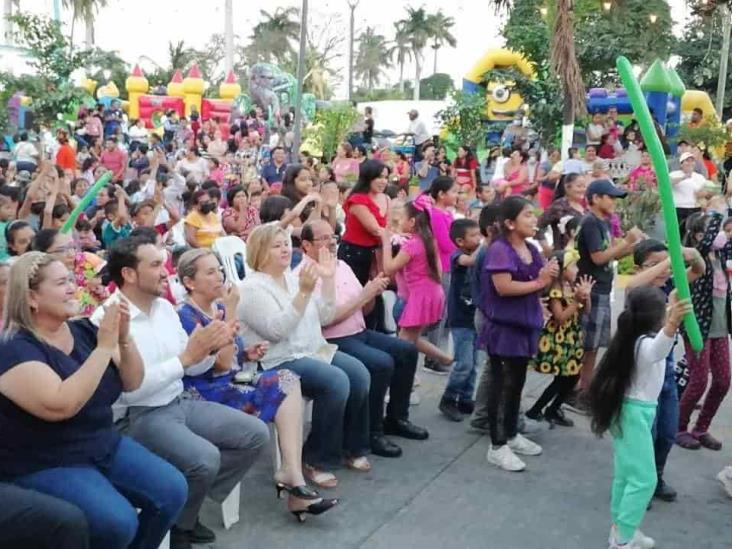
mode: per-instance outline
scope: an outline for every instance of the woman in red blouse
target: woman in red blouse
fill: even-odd
[[[461,189],[467,186],[470,193],[474,193],[476,188],[476,172],[478,164],[469,147],[463,145],[458,148],[456,157],[453,163],[453,176]]]
[[[368,160],[361,164],[358,180],[343,205],[345,213],[345,231],[338,252],[338,257],[349,265],[361,284],[365,285],[369,279],[372,267],[376,258],[376,252],[380,247],[382,234],[386,226],[389,204],[389,200],[384,193],[388,181],[389,169],[382,163],[375,160]]]
[[[228,208],[222,213],[222,222],[225,232],[229,235],[239,236],[242,240],[246,241],[252,230],[261,223],[258,210],[249,204],[248,197],[244,188],[240,185],[235,185],[228,190],[227,195]]]

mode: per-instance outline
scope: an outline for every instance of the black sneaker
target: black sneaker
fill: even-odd
[[[590,415],[590,406],[589,399],[586,393],[580,393],[576,398],[570,401],[569,399],[565,402],[564,406],[571,411],[578,414],[583,415]]]
[[[563,411],[560,408],[555,410],[553,409],[548,409],[545,414],[545,419],[549,422],[553,424],[565,427],[574,427],[574,422],[570,419],[566,417]]]
[[[532,409],[525,411],[525,416],[530,419],[535,421],[540,422],[544,420],[544,414],[541,412],[536,412]]]
[[[192,549],[190,538],[190,531],[182,530],[174,526],[171,530],[170,539],[170,549]]]
[[[194,529],[190,533],[190,538],[191,543],[198,544],[213,543],[216,539],[216,535],[212,530],[205,526],[197,519]]]
[[[475,406],[475,402],[471,399],[460,399],[458,402],[458,408],[461,413],[468,415],[472,415],[474,411]]]
[[[450,372],[451,366],[441,364],[437,361],[431,358],[425,357],[423,368],[426,371],[438,375],[446,375]]]
[[[459,422],[463,421],[463,415],[458,408],[458,404],[456,399],[450,399],[443,397],[439,404],[439,410],[450,420],[454,422]]]
[[[663,501],[672,502],[676,500],[677,496],[677,491],[669,485],[660,477],[658,480],[657,486],[654,493],[654,497]]]

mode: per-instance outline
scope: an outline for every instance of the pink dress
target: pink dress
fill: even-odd
[[[414,235],[402,244],[401,250],[410,255],[410,261],[402,268],[401,275],[397,277],[398,285],[398,295],[407,302],[398,323],[399,327],[408,327],[428,326],[438,322],[443,314],[445,302],[445,295],[441,284],[430,277],[430,271],[424,244],[419,236]]]

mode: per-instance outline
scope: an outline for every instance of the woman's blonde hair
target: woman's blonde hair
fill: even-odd
[[[38,289],[39,284],[45,279],[43,275],[46,267],[55,262],[60,262],[57,258],[50,254],[35,251],[22,254],[12,265],[10,270],[3,317],[3,326],[8,334],[14,333],[21,329],[25,329],[37,335],[33,322],[29,300],[29,291]]]
[[[215,256],[214,252],[209,249],[201,248],[188,250],[179,257],[177,270],[180,282],[188,293],[190,293],[190,289],[185,284],[185,278],[194,279],[198,269],[197,261],[203,257],[211,255]]]
[[[268,260],[270,250],[276,237],[283,236],[289,243],[289,235],[276,221],[258,226],[252,232],[247,240],[247,264],[255,271],[261,271]]]

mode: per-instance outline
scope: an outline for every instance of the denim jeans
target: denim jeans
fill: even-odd
[[[476,344],[477,335],[475,330],[471,328],[452,328],[451,331],[453,340],[455,361],[442,398],[453,400],[472,400],[475,388],[476,376],[477,349]]]
[[[370,432],[374,434],[383,434],[384,401],[387,388],[390,388],[390,401],[385,415],[393,420],[408,419],[409,400],[418,358],[417,346],[409,342],[371,330],[365,330],[351,336],[329,339],[330,343],[337,344],[340,350],[361,361],[369,371],[371,378],[369,400]]]
[[[666,359],[666,367],[663,387],[659,395],[656,415],[653,430],[654,449],[656,466],[659,477],[662,476],[669,453],[674,444],[679,420],[679,406],[678,393],[674,373],[674,365],[673,352]]]
[[[300,376],[302,392],[305,397],[313,399],[313,414],[311,431],[303,448],[303,461],[318,468],[328,468],[340,465],[343,449],[350,457],[360,457],[366,455],[370,450],[368,416],[368,397],[370,382],[369,372],[360,361],[338,350],[330,364],[316,358],[306,357],[280,364],[275,369],[289,369]]]
[[[187,484],[183,475],[171,465],[128,437],[123,437],[117,449],[105,462],[92,466],[60,467],[43,470],[13,479],[16,485],[41,492],[69,502],[81,509],[85,516],[89,527],[91,549],[156,549],[174,523],[186,500],[187,494]]]
[[[6,483],[0,483],[0,537],[0,547],[17,548],[32,547],[38,549],[89,549],[89,536],[86,518],[79,508],[65,501],[42,493]]]

